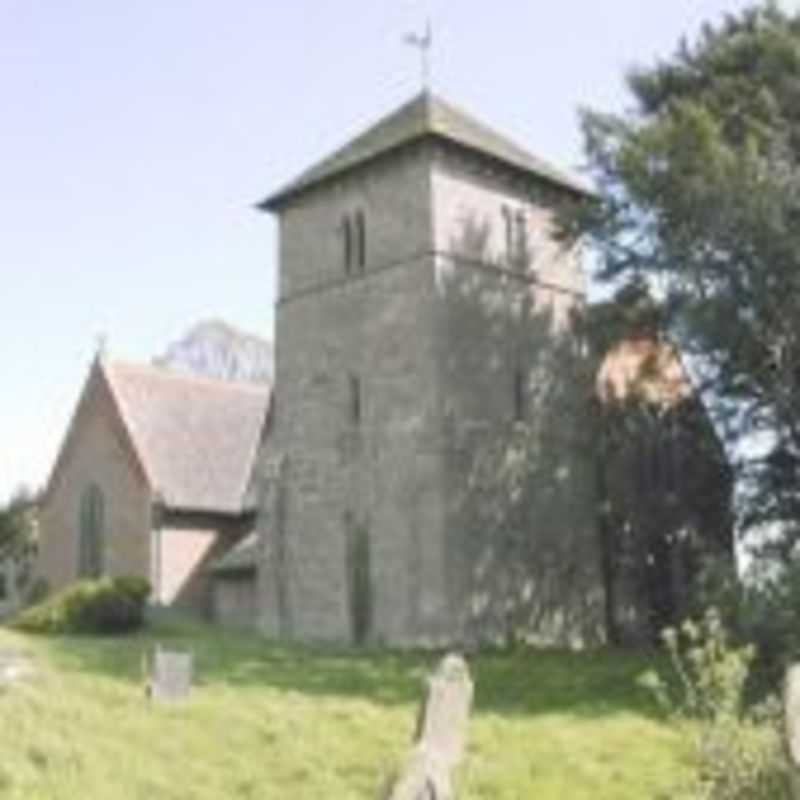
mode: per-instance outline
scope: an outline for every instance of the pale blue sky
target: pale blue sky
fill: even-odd
[[[106,332],[112,356],[148,360],[199,318],[218,317],[271,338],[276,260],[275,223],[251,209],[256,201],[420,89],[417,54],[402,43],[402,35],[432,18],[435,32],[434,89],[535,152],[563,166],[576,167],[582,162],[576,111],[582,104],[615,111],[624,108],[623,75],[629,66],[670,54],[681,34],[696,31],[699,22],[748,5],[746,0],[465,1],[421,0],[310,2],[178,0],[0,0],[0,336],[3,370],[0,398],[0,502],[21,482],[35,487],[45,482],[101,333]]]

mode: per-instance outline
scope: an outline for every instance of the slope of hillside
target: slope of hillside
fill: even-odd
[[[122,638],[63,637],[34,639],[0,629],[0,651],[24,651],[34,673],[0,692],[0,797],[11,800],[77,800],[81,798],[191,800],[375,800],[380,785],[404,756],[413,732],[423,679],[438,659],[434,654],[336,651],[274,645],[252,635],[224,633],[211,627],[173,625]],[[576,653],[520,650],[509,653],[485,653],[470,659],[476,690],[466,759],[457,777],[460,800],[641,800],[667,795],[686,769],[687,738],[660,717],[635,680],[651,658],[629,652]],[[156,642],[170,649],[191,649],[196,659],[196,685],[188,701],[171,705],[150,705],[143,692],[142,658]]]

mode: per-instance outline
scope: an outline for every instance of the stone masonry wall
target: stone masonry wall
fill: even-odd
[[[215,576],[212,589],[213,593],[213,618],[216,623],[228,628],[245,629],[250,630],[256,627],[258,610],[255,573],[250,571],[245,573],[238,573]]]
[[[199,512],[162,511],[157,518],[153,533],[153,600],[163,605],[208,617],[213,615],[214,578],[209,568],[251,531],[253,522],[249,514],[241,517]]]
[[[475,158],[445,150],[437,153],[432,182],[437,250],[436,276],[439,304],[437,312],[444,451],[447,459],[447,547],[451,603],[460,610],[458,627],[464,639],[487,641],[523,638],[543,643],[582,644],[603,638],[603,595],[597,532],[593,433],[587,404],[591,389],[589,366],[574,323],[585,302],[585,282],[576,248],[562,246],[553,236],[551,192],[531,181],[523,182],[499,169],[489,170]],[[524,218],[526,251],[508,250],[507,213]]]
[[[347,554],[348,538],[358,529],[366,533],[370,549],[371,639],[398,643],[442,638],[450,626],[445,614],[444,557],[441,542],[444,512],[442,455],[427,447],[437,408],[431,308],[433,292],[428,181],[425,156],[418,149],[317,193],[285,212],[282,219],[281,303],[277,312],[275,417],[268,447],[275,454],[286,454],[283,539],[277,543],[274,525],[269,533],[267,568],[262,571],[262,589],[266,594],[262,624],[268,632],[313,639],[351,640],[353,634]],[[367,261],[364,275],[344,276],[340,222],[344,214],[359,208],[366,214]],[[361,421],[352,419],[352,378],[360,387]]]
[[[298,197],[280,212],[280,300],[276,317],[276,369],[274,418],[264,461],[271,476],[260,522],[264,552],[260,578],[261,629],[273,636],[352,642],[358,626],[353,613],[353,578],[347,562],[354,532],[369,541],[370,640],[395,644],[438,644],[467,639],[497,639],[519,626],[547,641],[584,642],[593,637],[599,580],[594,533],[592,472],[581,424],[584,387],[577,344],[570,335],[570,309],[582,304],[583,279],[575,261],[555,251],[548,236],[549,211],[530,201],[530,192],[485,169],[476,173],[470,160],[444,161],[446,152],[428,143],[407,148]],[[568,291],[543,290],[506,271],[500,255],[505,238],[494,227],[501,205],[527,208],[539,277],[563,284]],[[368,245],[366,273],[344,276],[341,219],[358,208],[365,214]],[[533,455],[522,502],[512,476],[495,469],[520,451],[522,432],[533,438],[522,450]],[[526,420],[514,420],[513,390],[515,370],[525,371]],[[360,385],[361,422],[352,421],[352,378]]]

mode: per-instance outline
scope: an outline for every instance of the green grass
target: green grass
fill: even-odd
[[[245,635],[225,634],[200,626],[163,626],[154,631],[124,638],[36,638],[0,629],[0,649],[16,648],[34,660],[36,676],[0,692],[0,797],[17,799],[180,800],[319,800],[375,800],[381,781],[403,757],[412,734],[423,677],[437,660],[429,653],[346,653],[274,646]],[[636,676],[650,665],[644,655],[607,652],[581,654],[546,651],[484,654],[471,661],[476,687],[475,709],[470,724],[468,756],[457,778],[462,800],[640,800],[657,797],[672,786],[685,768],[687,746],[678,733],[659,718],[648,697],[635,684]],[[143,695],[142,656],[155,643],[194,650],[198,672],[197,685],[188,702],[168,706],[148,704]]]

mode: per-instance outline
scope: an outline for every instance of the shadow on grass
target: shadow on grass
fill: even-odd
[[[230,632],[202,624],[160,622],[142,632],[124,637],[25,637],[37,653],[63,671],[88,673],[133,684],[143,684],[142,660],[157,643],[168,648],[192,651],[195,657],[197,684],[202,687],[267,688],[312,696],[358,698],[384,705],[417,704],[421,698],[424,679],[442,654],[429,651],[348,650],[281,644],[266,641],[253,634]],[[507,716],[558,714],[592,718],[631,713],[657,718],[661,715],[650,698],[635,682],[645,670],[661,663],[658,654],[604,649],[584,652],[523,649],[483,652],[469,658],[476,686],[475,713],[495,713]]]

